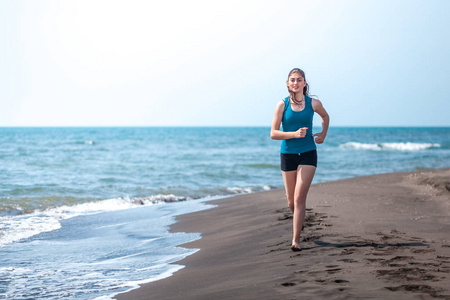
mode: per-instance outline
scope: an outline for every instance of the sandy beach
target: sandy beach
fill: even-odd
[[[186,266],[169,278],[147,284],[130,292],[117,295],[117,299],[333,299],[450,299],[450,168],[368,176],[316,184],[311,187],[307,204],[307,218],[301,244],[303,251],[294,253],[289,248],[292,235],[292,221],[282,189],[233,197],[210,202],[219,206],[209,210],[181,216],[171,228],[171,232],[201,232],[202,239],[181,246],[201,250],[177,263]]]

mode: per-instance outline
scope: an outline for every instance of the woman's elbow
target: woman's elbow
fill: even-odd
[[[279,140],[280,138],[280,137],[277,131],[276,130],[272,130],[270,133],[270,136],[272,140]]]
[[[271,139],[275,140],[276,139],[276,135],[274,131],[272,130],[270,133],[270,135]]]

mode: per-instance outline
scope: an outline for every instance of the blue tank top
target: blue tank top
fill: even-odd
[[[297,131],[299,128],[308,127],[307,132],[305,137],[301,138],[297,138],[285,140],[282,140],[281,147],[281,153],[286,154],[296,154],[311,151],[316,149],[316,145],[313,137],[312,136],[312,129],[314,110],[313,110],[311,98],[305,94],[305,108],[301,111],[293,111],[288,97],[284,98],[285,103],[285,107],[282,120],[282,131],[287,132]]]

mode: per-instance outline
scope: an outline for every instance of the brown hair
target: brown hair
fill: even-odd
[[[289,77],[294,73],[299,73],[303,78],[306,82],[306,79],[304,71],[298,68],[293,68],[289,73],[288,77],[287,82],[289,81]],[[289,88],[289,86],[287,86],[290,94],[290,100],[295,103],[300,104],[296,101],[295,96],[295,92],[291,91]],[[311,96],[309,94],[309,86],[307,82],[304,88],[303,89],[303,95]]]

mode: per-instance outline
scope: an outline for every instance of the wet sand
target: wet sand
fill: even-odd
[[[140,288],[117,296],[118,299],[450,299],[450,169],[374,175],[312,185],[308,198],[305,229],[302,233],[301,252],[292,252],[289,247],[292,236],[292,218],[282,189],[234,197],[211,202],[219,206],[212,209],[178,217],[178,222],[172,226],[172,232],[202,232],[202,239],[182,246],[201,250],[177,263],[187,266],[166,279],[146,284]]]

